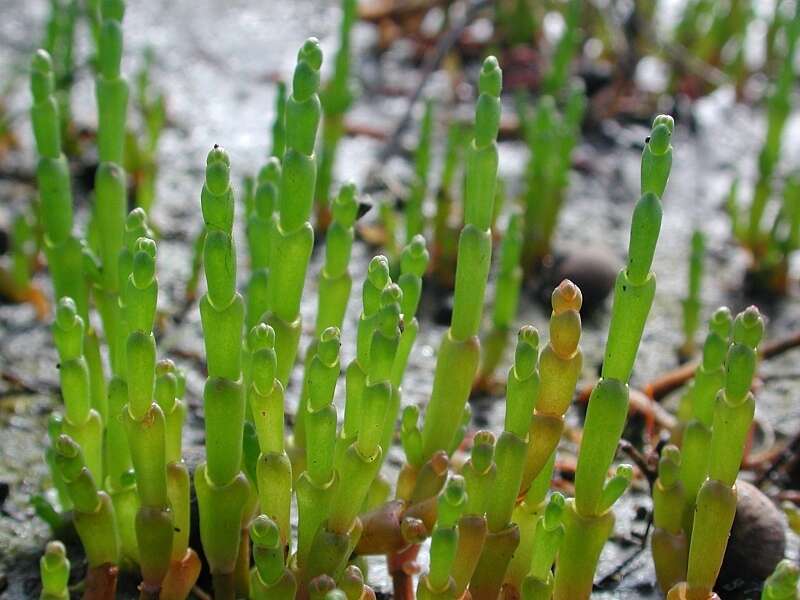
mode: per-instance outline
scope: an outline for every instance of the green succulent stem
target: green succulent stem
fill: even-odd
[[[542,260],[550,254],[552,241],[566,196],[569,181],[572,153],[579,137],[581,123],[586,106],[585,90],[581,81],[577,79],[570,82],[565,105],[560,113],[556,105],[555,95],[559,90],[548,91],[538,102],[533,115],[530,115],[523,96],[518,99],[517,109],[530,153],[526,176],[525,205],[525,226],[524,265],[530,269],[538,269]],[[562,38],[559,49],[567,38],[574,40],[576,33],[567,31]],[[562,70],[559,78],[566,77],[566,71]]]
[[[416,235],[425,235],[426,221],[424,211],[424,206],[428,191],[428,180],[431,152],[431,140],[433,131],[433,102],[429,100],[425,102],[423,115],[420,125],[419,137],[414,159],[414,176],[406,202],[404,210],[406,230],[405,244],[410,243]]]
[[[570,67],[573,63],[573,59],[580,45],[582,37],[580,31],[582,4],[579,0],[570,0],[564,8],[565,28],[555,47],[549,70],[546,75],[543,86],[546,93],[553,95],[560,94],[568,79]]]
[[[87,557],[89,567],[96,568],[105,565],[117,565],[119,560],[119,536],[116,526],[113,506],[108,495],[97,487],[91,472],[87,469],[80,446],[69,435],[63,434],[55,441],[55,458],[58,469],[64,481],[73,504],[73,520]]]
[[[276,82],[275,109],[275,116],[272,128],[272,147],[270,156],[277,158],[280,162],[284,156],[286,144],[286,133],[285,124],[287,92],[286,85],[283,81]]]
[[[602,372],[603,378],[614,378],[625,383],[629,380],[644,327],[655,292],[655,278],[650,270],[661,225],[662,211],[660,198],[666,187],[672,160],[672,147],[670,143],[674,125],[671,116],[661,115],[656,117],[642,155],[641,185],[643,194],[635,207],[632,220],[627,267],[621,270],[616,282],[612,315]]]
[[[478,375],[478,382],[486,381],[492,377],[502,359],[507,346],[510,332],[517,312],[523,272],[520,263],[523,243],[522,226],[522,214],[515,210],[510,216],[500,247],[498,271],[495,286],[495,295],[492,316],[492,328],[482,341],[482,350],[481,363]]]
[[[56,311],[56,318],[52,329],[54,341],[59,355],[59,375],[64,403],[64,418],[61,426],[63,432],[67,434],[81,447],[88,469],[96,481],[101,481],[103,476],[103,426],[101,416],[92,406],[91,395],[90,372],[84,355],[85,345],[85,332],[84,321],[79,315],[75,302],[69,297],[60,298]]]
[[[120,65],[122,54],[122,29],[121,22],[125,6],[121,0],[101,3],[101,25],[99,41],[98,64],[96,83],[96,92],[100,125],[98,129],[98,151],[100,162],[122,164],[128,92],[127,82],[120,76]]]
[[[127,407],[122,409],[121,417],[125,425],[131,460],[136,476],[136,486],[140,504],[134,522],[142,580],[142,593],[157,594],[170,565],[173,539],[173,516],[167,492],[166,420],[162,408],[156,401],[156,345],[152,330],[154,324],[158,291],[158,283],[155,275],[156,265],[156,245],[150,238],[142,237],[136,241],[130,271],[124,289],[124,328],[129,332],[126,345]]]
[[[437,501],[437,517],[431,540],[431,556],[429,573],[420,578],[417,590],[417,598],[454,598],[455,583],[452,574],[455,563],[459,541],[459,531],[458,526],[460,518],[466,505],[466,488],[464,480],[459,476],[454,476],[448,480]]]
[[[120,72],[123,38],[121,21],[124,11],[123,1],[101,3],[98,48],[98,66],[95,79],[95,92],[98,109],[98,130],[97,135],[99,164],[95,177],[95,198],[93,218],[96,222],[99,241],[99,255],[102,278],[95,286],[94,293],[100,312],[108,345],[112,372],[117,375],[122,367],[118,365],[119,350],[117,344],[126,342],[119,331],[121,318],[119,306],[120,283],[119,268],[119,256],[123,244],[126,215],[127,195],[126,173],[122,166],[127,106],[129,93],[128,84]]]
[[[299,314],[306,273],[314,241],[314,233],[309,220],[313,202],[317,169],[314,148],[321,112],[320,100],[317,94],[320,80],[319,70],[322,60],[322,53],[316,39],[310,37],[300,49],[294,74],[293,89],[286,105],[286,150],[283,157],[280,190],[279,220],[274,253],[282,259],[274,261],[270,273],[270,313],[266,321],[275,329],[279,381],[286,385],[297,354],[301,323]]]
[[[525,580],[531,569],[531,564],[536,550],[535,543],[537,535],[537,524],[547,505],[546,498],[550,487],[555,461],[555,451],[537,477],[532,483],[523,500],[516,506],[512,515],[512,520],[519,527],[520,535],[520,542],[508,566],[506,573],[504,584],[509,590],[521,591]],[[552,588],[552,580],[549,587]]]
[[[452,416],[461,412],[469,395],[479,362],[479,342],[477,336],[491,257],[491,224],[497,176],[498,153],[496,140],[501,110],[499,97],[502,85],[502,74],[495,57],[489,57],[484,61],[479,80],[479,95],[476,108],[474,138],[467,152],[465,180],[465,224],[460,235],[453,314],[450,329],[444,334],[439,351],[431,396],[422,432],[423,442],[423,455],[427,458],[438,450],[449,450],[460,424]],[[451,377],[454,372],[462,373],[458,378]]]
[[[235,250],[232,235],[234,215],[234,201],[230,183],[230,159],[222,148],[215,146],[209,153],[206,163],[206,177],[201,196],[201,204],[206,230],[203,261],[208,291],[200,300],[200,310],[204,336],[208,373],[203,398],[205,413],[206,461],[195,470],[195,484],[200,512],[200,534],[214,580],[215,589],[222,599],[233,598],[235,594],[235,570],[239,553],[241,525],[246,504],[250,496],[250,484],[241,471],[245,409],[245,397],[242,379],[242,360],[244,316],[244,303],[236,288]]]
[[[159,597],[165,600],[179,599],[185,597],[198,578],[201,566],[198,556],[189,546],[191,516],[190,497],[190,476],[188,468],[181,458],[182,428],[187,412],[186,406],[182,398],[181,381],[183,375],[170,360],[161,360],[156,367],[155,399],[164,416],[164,455],[166,463],[166,495],[172,518],[173,528],[169,568],[163,580]]]
[[[419,323],[416,316],[422,293],[423,277],[428,267],[430,256],[422,236],[418,235],[403,249],[400,259],[400,275],[398,279],[398,285],[402,292],[401,310],[403,322],[403,328],[392,368],[391,380],[393,388],[400,388],[411,353],[419,331]],[[393,429],[393,421],[397,411],[393,411],[391,429]],[[385,439],[386,444],[390,440]]]
[[[363,396],[366,386],[367,370],[369,366],[371,347],[374,332],[376,328],[381,301],[381,296],[385,288],[390,284],[389,263],[385,256],[379,254],[370,261],[362,289],[362,308],[357,327],[356,356],[347,367],[345,375],[346,395],[344,418],[337,444],[335,468],[339,469],[344,452],[355,439],[361,426]]]
[[[629,263],[628,268],[621,270],[614,287],[614,303],[602,371],[602,377],[616,379],[622,382],[628,382],[631,374],[646,320],[655,294],[655,276],[649,271],[659,233],[662,213],[660,199],[650,192],[643,196],[637,204],[634,213],[631,229],[631,243],[629,249]]]
[[[574,501],[568,499],[563,517],[565,532],[556,564],[553,596],[554,600],[563,600],[590,597],[594,570],[603,547],[611,533],[614,525],[614,513],[610,511],[598,516],[581,516]]]
[[[280,162],[273,156],[259,172],[254,191],[253,208],[247,218],[246,231],[251,263],[251,274],[247,289],[246,326],[248,330],[255,326],[270,309],[270,294],[269,289],[270,269],[277,237],[278,220],[276,210],[279,200],[279,186],[281,174]]]
[[[14,288],[23,292],[31,288],[32,265],[38,254],[38,246],[33,229],[33,225],[27,213],[20,213],[14,218],[11,228],[10,252],[11,260],[11,278]]]
[[[715,398],[725,382],[725,358],[730,342],[732,319],[729,309],[724,307],[716,310],[709,323],[709,331],[704,344],[701,362],[679,408],[679,416],[686,417],[687,411],[692,415],[682,432],[680,472],[680,478],[684,491],[685,503],[683,521],[684,531],[690,536],[694,516],[697,493],[708,474],[709,457]]]
[[[580,310],[582,305],[582,294],[579,288],[569,280],[563,280],[556,288],[551,297],[552,310],[549,329],[550,339],[538,358],[538,371],[540,379],[539,396],[535,406],[527,437],[528,446],[520,491],[526,491],[551,458],[563,432],[565,414],[571,402],[583,364],[583,357],[579,344],[581,332]]]
[[[402,292],[398,285],[389,284],[381,292],[369,349],[368,367],[359,404],[360,418],[354,440],[341,455],[341,459],[337,464],[340,480],[348,482],[347,486],[339,486],[332,499],[327,527],[333,534],[344,535],[351,530],[382,463],[383,456],[388,449],[381,446],[393,393],[390,377],[400,338],[400,324]],[[373,272],[383,281],[385,260],[376,262],[377,266]],[[338,442],[343,443],[349,438],[344,430]],[[365,300],[374,300],[366,293]],[[365,285],[365,293],[371,288]]]
[[[75,301],[78,313],[86,322],[88,318],[88,291],[83,277],[74,275],[82,272],[82,260],[80,243],[73,234],[73,218],[72,195],[68,162],[62,151],[62,141],[58,106],[54,96],[54,80],[52,59],[46,51],[38,50],[32,59],[30,84],[33,100],[31,115],[34,136],[39,156],[36,172],[41,208],[44,248],[52,278],[55,298],[70,297]]]
[[[65,153],[72,155],[75,151],[75,134],[71,111],[71,92],[74,81],[75,57],[75,39],[76,23],[80,15],[80,6],[75,2],[63,2],[54,0],[49,3],[51,8],[46,28],[46,34],[42,45],[54,58],[55,86],[55,93],[60,115],[60,127],[64,142]]]
[[[319,275],[319,297],[315,329],[317,337],[329,327],[341,328],[348,303],[352,284],[352,277],[348,269],[354,237],[354,224],[358,214],[358,204],[357,189],[351,181],[341,186],[337,196],[332,205],[332,221],[326,233],[325,263]]]
[[[654,529],[651,545],[658,583],[661,590],[666,593],[676,584],[685,580],[688,557],[688,539],[683,526],[683,513],[685,502],[685,491],[680,478],[681,460],[680,450],[672,445],[668,445],[662,451],[658,469],[658,477],[653,488],[653,517]]]
[[[332,183],[338,144],[345,131],[344,117],[352,102],[353,94],[350,83],[351,51],[351,44],[350,40],[352,27],[357,17],[357,0],[341,0],[342,17],[340,24],[339,47],[334,60],[334,73],[320,95],[323,114],[321,145],[319,155],[318,173],[315,190],[318,214],[318,228],[325,230],[327,226],[325,214],[330,204],[330,189]]]
[[[282,543],[278,526],[268,517],[262,514],[254,519],[250,527],[250,536],[253,546],[253,557],[255,565],[250,574],[251,597],[255,600],[294,600],[297,587],[294,575],[284,564],[284,547]]]
[[[307,427],[306,469],[297,484],[299,520],[298,537],[298,562],[301,568],[304,566],[317,531],[327,517],[332,497],[339,487],[334,466],[334,452],[336,441],[337,414],[333,402],[333,394],[340,370],[339,357],[340,336],[338,328],[330,327],[323,332],[316,345],[317,349],[308,370],[307,400],[304,407],[305,413],[303,419]]]
[[[633,212],[627,266],[621,270],[616,283],[612,313],[601,376],[589,399],[575,478],[575,500],[569,503],[564,519],[566,534],[555,575],[554,598],[577,600],[589,597],[599,554],[613,527],[614,520],[612,505],[626,490],[632,478],[632,469],[625,464],[618,467],[615,476],[605,481],[627,419],[629,396],[628,383],[655,291],[655,279],[651,267],[660,230],[662,211],[659,196],[664,192],[671,163],[671,137],[674,125],[671,117],[660,115],[654,119],[651,135],[647,138],[642,157],[642,195]]]
[[[551,569],[565,537],[565,528],[562,522],[566,502],[563,496],[556,492],[550,498],[537,520],[533,544],[532,560],[530,570],[530,576],[541,582],[552,584],[551,577]]]
[[[703,264],[705,252],[705,237],[701,231],[697,230],[692,234],[691,243],[687,297],[682,300],[683,314],[683,323],[684,342],[681,349],[684,356],[691,356],[695,350],[695,338],[699,322],[699,314],[702,307],[702,302],[700,296],[703,271]]]
[[[507,567],[519,543],[520,537],[519,527],[512,523],[499,531],[489,531],[486,535],[481,556],[470,581],[469,590],[472,597],[477,599],[484,600],[495,597],[503,582]]]
[[[333,220],[328,228],[326,238],[325,263],[319,275],[319,291],[316,324],[316,337],[320,337],[327,328],[341,328],[348,303],[352,286],[352,277],[349,271],[349,264],[354,236],[354,224],[358,211],[357,190],[354,184],[350,182],[343,185],[332,207]],[[306,355],[306,367],[294,435],[295,450],[302,454],[305,448],[305,422],[308,394],[309,367],[316,351],[316,340],[309,345]]]
[[[495,531],[508,525],[520,488],[527,447],[527,437],[534,409],[539,397],[540,389],[540,377],[537,366],[539,335],[535,328],[526,325],[519,331],[514,364],[508,371],[506,399],[505,429],[495,448],[495,461],[498,471],[498,479],[490,498],[487,510],[487,517],[490,531]]]
[[[795,77],[794,66],[791,60],[784,60],[767,99],[767,126],[764,142],[758,158],[758,176],[753,194],[745,240],[748,246],[757,254],[763,238],[762,223],[773,187],[773,177],[781,152],[783,132],[791,110],[791,87]],[[793,57],[800,35],[800,9],[796,8],[793,16],[788,19],[783,27],[785,34],[785,57]]]
[[[40,574],[42,585],[40,600],[69,600],[68,582],[70,571],[70,562],[67,557],[64,545],[58,541],[48,542],[44,555],[40,560]]]
[[[736,510],[737,497],[735,484],[755,409],[755,403],[750,389],[757,364],[757,348],[764,331],[764,324],[757,308],[751,306],[736,317],[733,324],[733,342],[729,349],[725,362],[725,382],[716,399],[709,450],[708,477],[698,491],[690,545],[686,582],[688,597],[703,597],[711,594],[721,566]]]
[[[774,572],[769,576],[765,582],[761,597],[761,600],[791,600],[797,597],[797,587],[800,574],[797,564],[788,559],[783,559],[777,566]]]
[[[538,398],[540,382],[536,367],[537,363],[539,336],[535,328],[527,325],[519,331],[514,365],[508,370],[505,427],[495,446],[494,459],[497,475],[491,490],[487,490],[486,519],[488,530],[481,555],[470,582],[471,595],[477,599],[498,597],[508,565],[520,539],[519,527],[511,520],[521,485],[527,450],[527,436],[533,410]]]
[[[463,595],[473,576],[481,558],[487,534],[488,533],[486,519],[483,515],[473,514],[463,514],[458,523],[458,543],[456,554],[451,573],[454,584],[454,597],[459,598]]]

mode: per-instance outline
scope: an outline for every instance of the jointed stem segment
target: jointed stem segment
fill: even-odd
[[[502,86],[502,74],[495,57],[489,57],[484,62],[479,81],[480,93],[476,108],[474,138],[468,150],[465,180],[465,223],[459,242],[453,315],[450,328],[443,338],[437,361],[433,387],[422,432],[424,458],[430,458],[437,450],[449,450],[457,431],[459,423],[452,415],[460,414],[468,397],[479,363],[479,342],[477,337],[491,258],[491,235],[490,228],[493,212],[498,159],[496,139],[499,127],[501,105],[499,98]],[[463,374],[455,381],[449,376],[457,369]]]
[[[588,598],[591,592],[593,574],[603,546],[613,528],[614,518],[612,505],[625,491],[632,477],[632,468],[624,464],[618,468],[615,476],[606,482],[607,472],[614,458],[627,416],[629,396],[628,383],[655,292],[655,279],[651,267],[660,230],[662,212],[660,197],[666,186],[671,164],[672,148],[670,144],[673,127],[672,117],[662,115],[655,118],[642,155],[642,195],[634,211],[632,222],[627,266],[621,270],[616,283],[612,313],[601,378],[590,397],[579,454],[575,482],[575,499],[567,504],[565,516],[565,539],[557,564],[553,594],[556,600]]]

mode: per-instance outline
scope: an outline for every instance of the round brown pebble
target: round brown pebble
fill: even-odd
[[[785,521],[783,514],[767,496],[754,486],[746,482],[737,481],[737,510],[718,582],[718,588],[740,581],[762,581],[770,575],[784,555],[786,550]]]
[[[622,264],[612,253],[602,246],[594,246],[585,248],[571,248],[565,254],[556,258],[546,277],[549,281],[549,291],[562,280],[567,279],[574,283],[580,290],[582,294],[582,303],[581,312],[582,316],[587,317],[596,310],[604,305],[607,298],[613,289],[617,275]]]

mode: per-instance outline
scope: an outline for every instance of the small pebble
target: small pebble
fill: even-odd
[[[721,587],[737,579],[762,581],[773,572],[779,561],[784,558],[786,548],[785,525],[784,516],[771,500],[753,485],[742,481],[737,481],[738,501],[736,514],[718,582]]]

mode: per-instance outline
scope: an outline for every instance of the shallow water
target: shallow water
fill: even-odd
[[[155,224],[168,235],[159,244],[160,310],[169,316],[180,308],[191,261],[190,241],[201,226],[199,199],[205,153],[216,142],[230,152],[235,183],[258,168],[268,151],[275,77],[289,77],[297,49],[306,35],[318,35],[328,58],[332,56],[339,13],[335,0],[200,2],[152,0],[129,4],[125,22],[126,41],[125,72],[132,75],[146,46],[156,49],[155,82],[167,90],[169,116],[174,125],[163,134]],[[721,90],[696,105],[697,133],[690,136],[684,123],[678,122],[672,180],[665,195],[662,234],[654,264],[659,290],[644,337],[632,383],[640,384],[678,364],[674,350],[680,344],[681,300],[686,288],[687,250],[693,228],[701,226],[707,235],[708,257],[703,288],[704,317],[723,302],[739,310],[748,302],[738,292],[747,257],[730,242],[728,222],[721,205],[733,174],[739,172],[745,196],[755,173],[755,157],[763,130],[763,115],[733,103],[730,92]],[[8,598],[30,598],[36,585],[35,563],[50,532],[32,513],[28,497],[46,487],[48,472],[41,459],[48,413],[58,405],[56,359],[48,329],[27,306],[0,305],[0,369],[16,375],[36,391],[20,396],[5,382],[0,382],[1,480],[11,484],[0,518],[0,572],[6,572]],[[605,136],[593,135],[577,149],[590,172],[572,172],[569,197],[554,244],[559,252],[586,245],[605,247],[622,262],[625,256],[630,215],[638,194],[639,160],[645,127],[604,123]],[[202,446],[201,369],[202,341],[198,309],[193,305],[179,324],[166,318],[158,349],[187,370],[190,413],[184,441],[190,453]],[[758,414],[784,436],[798,430],[797,379],[781,377],[794,371],[795,353],[764,363],[763,372],[770,377],[758,395]],[[39,31],[47,3],[0,3],[0,35],[10,51],[0,53],[0,74],[24,68],[31,52],[29,31]],[[422,314],[422,327],[404,384],[404,402],[424,406],[431,387],[433,357],[444,329]],[[411,90],[418,75],[408,60],[409,47],[401,43],[376,63],[367,57],[356,68],[371,87],[375,73],[395,84]],[[345,139],[340,149],[336,179],[354,178],[361,185],[374,165],[380,142],[362,137]],[[646,550],[625,566],[620,587],[597,598],[654,598],[651,560]],[[406,109],[405,99],[363,95],[354,108],[350,120],[390,129]],[[352,359],[361,277],[372,252],[364,243],[356,243],[353,254],[354,287],[344,331],[343,364]],[[589,382],[597,371],[607,330],[607,307],[585,324],[582,347],[585,355],[584,381]],[[642,493],[629,495],[618,505],[617,537],[628,540],[644,532],[646,523],[635,518],[639,506],[649,507],[649,498]],[[16,125],[23,149],[12,160],[29,168],[34,162],[26,112],[29,99],[23,79],[8,106],[21,115]],[[800,317],[797,303],[790,300],[767,308],[769,338],[797,329]],[[501,144],[501,175],[517,190],[527,155],[521,143],[508,142]],[[74,90],[73,109],[79,123],[94,126],[95,110],[92,84],[85,69]],[[0,224],[31,198],[30,186],[0,179]],[[316,276],[320,263],[320,252],[314,255],[302,308],[306,325],[302,347],[309,341],[316,303]],[[602,580],[638,549],[628,544],[608,544],[597,575]],[[502,425],[502,401],[475,404],[476,423],[499,432]],[[519,323],[533,323],[546,338],[548,314],[529,296],[522,301]],[[434,75],[425,92],[445,103],[454,97],[445,74]],[[372,43],[375,33],[368,25],[358,25],[355,34],[355,55]],[[392,160],[384,169],[399,180],[409,172],[404,161]],[[243,236],[239,227],[240,281],[246,282]],[[386,581],[381,560],[374,560],[371,580]],[[80,200],[79,221],[85,220],[86,199]],[[301,371],[298,366],[292,379],[295,392]],[[338,386],[337,403],[341,411],[343,386]],[[568,422],[579,424],[579,415],[573,411]],[[46,287],[46,278],[40,274],[36,282]],[[402,458],[396,446],[390,456]]]

